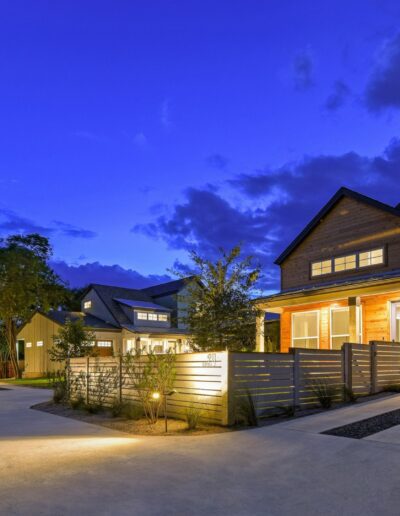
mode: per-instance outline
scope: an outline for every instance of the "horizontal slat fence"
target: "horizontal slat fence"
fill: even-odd
[[[215,424],[228,425],[234,423],[240,406],[247,403],[250,395],[255,405],[258,417],[265,418],[279,410],[285,410],[291,407],[304,409],[318,406],[318,390],[323,389],[334,390],[334,400],[339,401],[343,398],[343,385],[359,396],[382,391],[387,385],[400,384],[400,347],[398,343],[372,342],[368,344],[345,343],[341,350],[293,349],[288,353],[236,353],[228,352],[176,354],[175,394],[168,397],[168,416],[183,419],[189,408],[198,408],[204,420]],[[139,398],[121,357],[73,358],[70,363],[71,396],[81,395],[87,402],[110,406],[116,401],[139,403]]]
[[[175,363],[176,373],[174,386],[176,393],[168,397],[167,407],[169,416],[184,419],[188,408],[198,408],[204,420],[217,424],[227,424],[227,353],[192,353],[190,354],[177,354]],[[82,396],[89,403],[98,403],[109,407],[117,400],[124,402],[139,403],[138,394],[134,387],[134,381],[127,371],[122,357],[93,357],[74,359],[70,360],[71,390],[72,396]],[[146,361],[144,356],[139,360]]]

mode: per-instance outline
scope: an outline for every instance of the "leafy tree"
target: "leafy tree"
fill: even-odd
[[[188,284],[188,295],[184,296],[183,300],[186,305],[185,314],[183,319],[193,337],[193,345],[195,349],[204,350],[251,350],[255,348],[256,318],[259,312],[252,301],[251,294],[260,272],[259,268],[252,266],[252,257],[241,258],[241,246],[237,246],[228,252],[221,249],[221,256],[216,262],[203,258],[193,251],[190,255],[195,267],[194,281]]]
[[[57,334],[53,336],[54,344],[52,348],[48,351],[51,360],[53,361],[64,362],[70,358],[76,358],[94,355],[93,343],[95,336],[93,332],[85,328],[83,318],[78,318],[74,320],[68,319],[65,323],[59,330]]]
[[[13,235],[0,240],[0,319],[2,323],[2,330],[7,343],[10,360],[16,376],[21,377],[15,347],[19,324],[28,319],[36,309],[47,310],[51,307],[57,305],[64,297],[65,289],[59,278],[48,265],[48,261],[52,253],[52,249],[47,238],[35,233],[26,235]]]

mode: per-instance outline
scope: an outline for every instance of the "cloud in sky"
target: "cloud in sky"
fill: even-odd
[[[143,132],[138,132],[140,133],[135,134],[133,138],[133,142],[136,146],[140,147],[144,147],[146,146],[148,142],[147,138]]]
[[[160,121],[162,126],[166,129],[170,128],[171,124],[170,111],[170,103],[169,99],[164,99],[164,100],[161,105]]]
[[[226,169],[227,166],[229,161],[226,157],[221,154],[217,153],[215,153],[210,155],[206,158],[206,162],[210,167],[222,170]]]
[[[184,200],[171,207],[169,211],[159,216],[152,222],[134,227],[133,230],[164,241],[173,249],[194,249],[204,255],[213,256],[219,247],[229,248],[242,241],[244,253],[253,255],[262,263],[265,273],[264,288],[278,288],[278,269],[271,263],[341,186],[346,186],[374,197],[379,186],[379,199],[397,204],[400,200],[395,198],[400,170],[400,139],[393,139],[380,155],[369,157],[353,152],[336,155],[307,156],[298,161],[276,168],[262,170],[249,174],[242,174],[229,181],[229,188],[222,192],[208,187],[187,189],[184,193]],[[233,202],[240,195],[242,203]]]
[[[297,53],[294,59],[292,64],[293,70],[293,77],[295,88],[300,91],[310,89],[314,84],[314,80],[313,76],[314,70],[314,63],[313,59],[309,50],[304,50]]]
[[[130,288],[143,288],[174,279],[167,275],[151,275],[145,276],[134,270],[130,269],[126,269],[118,265],[105,265],[98,262],[87,263],[79,265],[70,265],[63,261],[52,261],[50,264],[57,274],[73,288],[83,287],[91,283],[99,283]]]
[[[59,221],[53,221],[52,225],[45,226],[38,224],[27,218],[21,216],[11,210],[5,209],[0,209],[0,234],[6,235],[14,233],[24,234],[33,233],[39,233],[48,237],[56,234],[73,238],[93,239],[98,235],[95,232],[77,227],[70,224]]]
[[[325,104],[325,108],[329,111],[335,111],[344,105],[346,101],[350,94],[350,89],[347,84],[340,80],[337,80],[334,84],[332,93],[327,97]]]
[[[385,41],[378,53],[375,66],[371,73],[366,87],[365,98],[368,108],[372,111],[378,112],[388,108],[400,108],[400,31],[392,38]]]

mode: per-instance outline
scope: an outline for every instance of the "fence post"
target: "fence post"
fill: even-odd
[[[344,363],[344,383],[348,390],[352,392],[352,343],[344,343],[342,349],[343,353],[344,353],[343,357]]]
[[[234,409],[235,397],[233,375],[233,370],[234,362],[233,353],[226,351],[221,353],[221,381],[222,403],[222,426],[228,426],[234,423],[234,417],[235,407]]]
[[[122,355],[120,355],[119,358],[119,402],[122,403],[122,394],[123,378],[123,374],[122,370],[123,364]]]
[[[371,340],[369,344],[370,348],[370,356],[371,378],[371,383],[370,388],[371,394],[375,394],[377,391],[377,343],[372,341]]]
[[[89,362],[90,358],[88,355],[86,358],[86,405],[89,405],[89,383],[90,379],[89,366]]]
[[[293,347],[292,351],[293,355],[293,405],[295,409],[300,406],[300,350]]]

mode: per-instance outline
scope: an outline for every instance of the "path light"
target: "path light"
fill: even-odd
[[[158,392],[153,392],[152,395],[151,394],[153,400],[156,401],[160,399],[160,393]]]
[[[174,388],[173,390],[172,390],[168,392],[164,392],[164,410],[165,428],[165,433],[169,432],[168,431],[168,427],[167,410],[167,397],[170,396],[171,396],[177,392]]]

